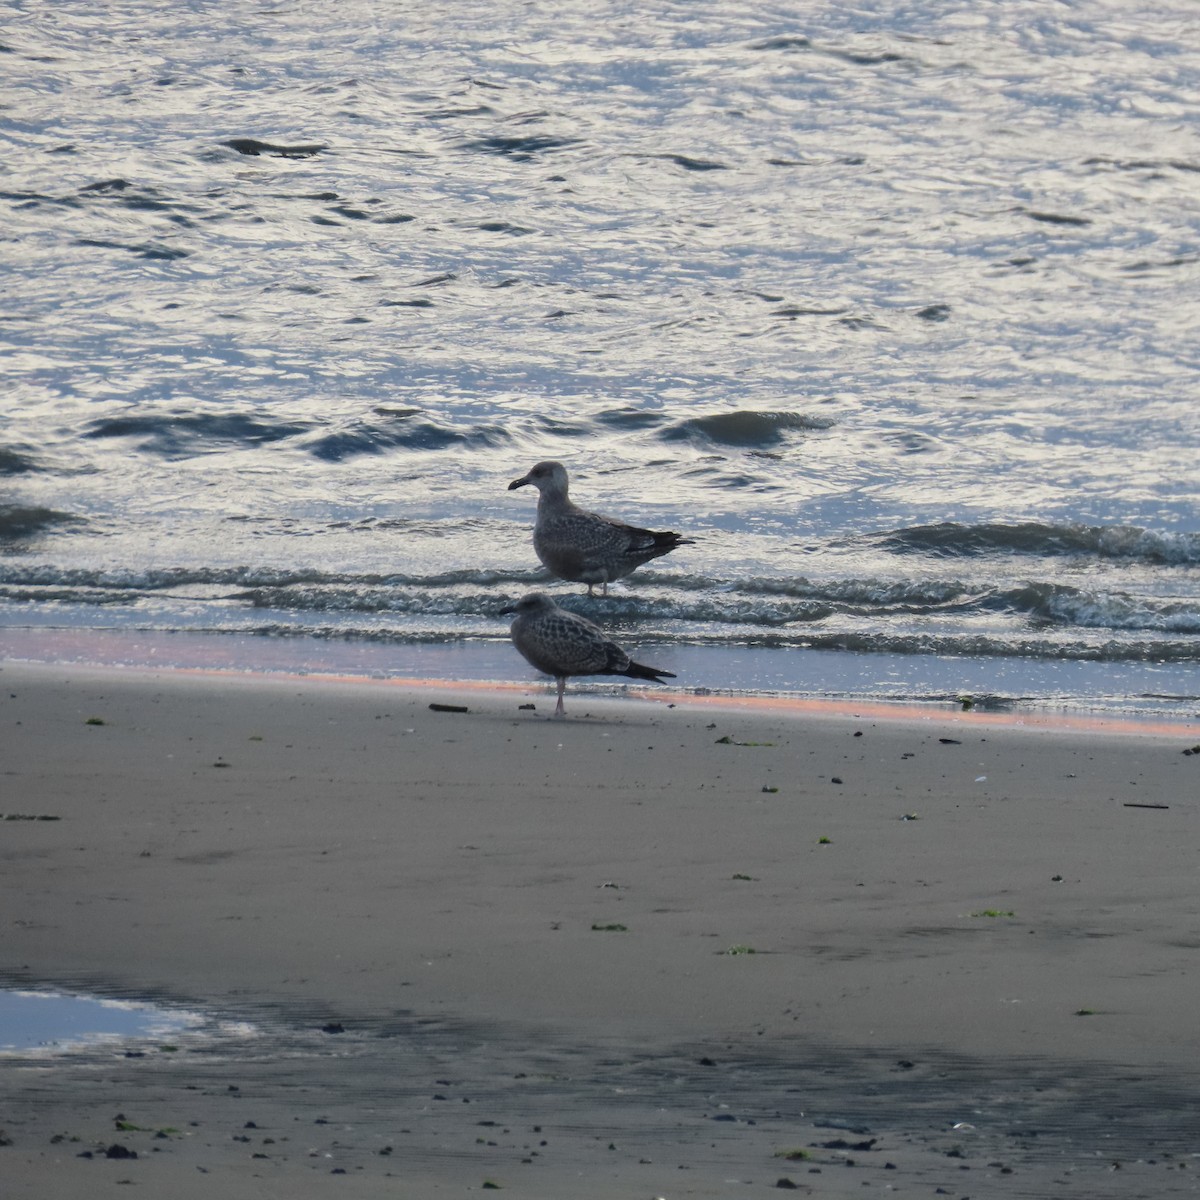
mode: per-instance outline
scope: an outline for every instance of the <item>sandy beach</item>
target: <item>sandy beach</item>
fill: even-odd
[[[731,1197],[778,1189],[829,1197],[870,1195],[1165,1197],[1199,1192],[1196,965],[1200,944],[1200,758],[1196,728],[1058,723],[1032,727],[986,715],[828,711],[672,697],[568,695],[568,720],[552,721],[549,689],[399,686],[377,681],[7,664],[0,671],[0,812],[44,819],[0,821],[0,984],[162,1000],[239,1022],[225,1036],[0,1060],[0,1170],[6,1200],[124,1197],[419,1197],[496,1190],[532,1198]]]

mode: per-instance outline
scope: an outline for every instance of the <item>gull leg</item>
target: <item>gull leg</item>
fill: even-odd
[[[607,579],[603,582],[602,589],[602,593],[603,597],[608,597],[608,583]]]
[[[588,593],[589,598],[594,597],[594,586],[591,582],[588,585]]]
[[[565,717],[564,696],[566,677],[561,676],[557,678],[557,703],[555,711],[555,717]]]

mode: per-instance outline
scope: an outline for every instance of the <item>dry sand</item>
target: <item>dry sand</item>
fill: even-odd
[[[59,819],[0,821],[0,982],[155,998],[254,1023],[254,1029],[157,1043],[0,1060],[0,1194],[7,1200],[125,1197],[422,1197],[491,1191],[538,1198],[738,1197],[780,1188],[825,1197],[868,1196],[1159,1197],[1198,1193],[1196,956],[1200,950],[1200,755],[1184,755],[1198,735],[1183,729],[1035,728],[975,715],[893,716],[568,695],[568,721],[549,721],[550,692],[6,664],[0,672],[0,812]],[[430,702],[468,705],[470,712],[431,712]]]

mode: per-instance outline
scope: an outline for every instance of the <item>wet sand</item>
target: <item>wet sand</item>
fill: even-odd
[[[1200,755],[1184,755],[1200,734],[1182,729],[1035,727],[967,714],[909,715],[568,695],[568,721],[549,721],[554,697],[543,689],[416,688],[373,682],[5,664],[0,674],[3,813],[29,818],[0,822],[0,977],[4,983],[161,999],[255,1024],[252,1032],[74,1053],[0,1061],[0,1170],[18,1197],[213,1197],[424,1196],[498,1189],[526,1197],[723,1197],[779,1188],[835,1198],[879,1187],[912,1196],[1193,1196],[1200,1188],[1195,1122],[1195,964],[1200,945]]]

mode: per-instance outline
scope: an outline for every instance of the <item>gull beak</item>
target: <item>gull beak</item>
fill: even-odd
[[[499,615],[511,615],[517,611],[517,607],[514,605],[509,605],[499,610]]]
[[[526,476],[513,480],[508,486],[507,490],[514,490],[530,483],[530,478],[528,474]]]

